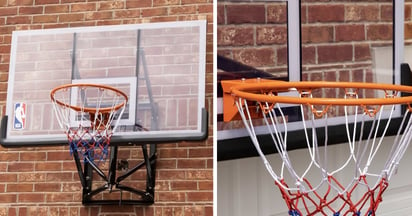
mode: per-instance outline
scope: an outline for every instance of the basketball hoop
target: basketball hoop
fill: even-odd
[[[412,87],[386,84],[346,82],[287,82],[258,79],[247,79],[249,80],[221,81],[224,93],[224,109],[225,121],[230,121],[240,115],[252,141],[267,170],[277,185],[289,209],[289,215],[295,216],[314,215],[356,215],[374,215],[382,199],[383,192],[387,189],[389,180],[396,171],[400,161],[412,139],[412,126],[411,109],[412,96],[401,96],[401,93],[412,93]],[[308,162],[303,170],[297,170],[288,153],[288,119],[282,108],[288,106],[295,106],[299,107],[303,132],[308,154]],[[348,152],[339,152],[340,156],[346,153],[348,155],[343,164],[332,168],[328,161],[328,129],[332,123],[328,122],[328,116],[333,114],[334,110],[342,110],[341,116],[344,120],[344,124],[348,146],[344,146]],[[396,105],[406,105],[406,110],[397,131],[392,147],[388,149],[387,158],[384,162],[377,156],[383,148],[382,144],[392,119]],[[257,117],[262,118],[260,125],[269,134],[272,145],[278,153],[280,164],[270,163],[273,158],[268,158],[262,151],[259,137],[256,130]],[[344,183],[337,177],[342,177],[342,170],[354,168],[354,176],[349,176],[350,181]],[[332,97],[325,97],[325,91],[335,91]],[[313,173],[317,173],[316,181],[308,179]],[[376,168],[372,165],[381,163],[383,167]]]
[[[57,118],[60,126],[66,130],[65,132],[68,138],[71,152],[77,151],[86,160],[97,160],[102,161],[107,157],[111,136],[115,131],[127,104],[128,96],[120,90],[109,86],[98,84],[66,84],[55,88],[51,91],[50,95]]]

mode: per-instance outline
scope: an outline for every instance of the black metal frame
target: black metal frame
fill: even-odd
[[[87,156],[83,160],[83,166],[81,160],[82,160],[77,151],[73,151],[73,156],[83,190],[82,191],[82,203],[85,205],[100,204],[98,205],[106,204],[111,205],[116,204],[149,205],[154,203],[156,154],[155,151],[149,155],[146,143],[141,145],[144,159],[139,163],[124,174],[119,176],[116,175],[118,166],[117,165],[118,146],[111,146],[109,164],[109,169],[107,175],[98,167],[94,161]],[[121,194],[125,191],[135,194],[142,198],[138,200],[125,200],[121,199],[117,200],[93,200],[94,196],[102,192],[109,190],[110,193],[114,189],[119,190]],[[126,179],[131,175],[145,166],[146,171],[146,187],[144,190],[130,187],[122,184],[122,181]],[[93,182],[93,171],[97,173],[106,183],[95,189],[92,188]],[[153,144],[155,148],[155,144]]]

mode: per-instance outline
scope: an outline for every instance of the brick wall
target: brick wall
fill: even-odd
[[[151,206],[81,206],[81,187],[73,161],[66,146],[52,147],[8,148],[0,147],[0,215],[10,216],[15,215],[120,215],[212,215],[213,197],[213,161],[212,126],[210,117],[209,124],[209,138],[203,142],[187,142],[159,145],[156,175],[156,183],[155,204]],[[211,112],[212,104],[212,51],[213,9],[211,0],[188,0],[96,1],[68,0],[0,0],[0,104],[3,115],[6,101],[7,82],[10,56],[11,32],[15,30],[58,28],[89,26],[188,20],[208,20],[207,32],[206,81],[206,108]],[[136,148],[121,149],[120,155],[130,159],[131,163],[137,163],[142,157]],[[138,172],[133,176],[134,184],[138,185],[142,178],[142,173]]]

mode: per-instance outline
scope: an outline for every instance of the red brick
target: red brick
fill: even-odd
[[[364,77],[364,70],[362,69],[356,69],[358,70],[353,70],[352,73],[352,81],[355,82],[365,82]]]
[[[91,11],[95,11],[97,7],[97,4],[93,2],[94,3],[80,3],[72,4],[71,7],[71,12],[76,12]]]
[[[340,22],[344,21],[345,17],[345,9],[343,5],[337,4],[339,5],[333,4],[324,4],[320,5],[314,5],[308,6],[308,22],[312,23],[319,22]]]
[[[19,153],[17,152],[1,152],[0,155],[0,161],[15,161],[19,160]]]
[[[0,203],[16,203],[17,201],[17,195],[15,194],[8,193],[6,194],[0,194]]]
[[[318,63],[340,63],[348,61],[352,61],[353,57],[353,49],[352,45],[337,45],[335,46],[332,45],[328,46],[319,46],[318,49]]]
[[[178,5],[180,4],[180,1],[178,0],[153,0],[153,7],[165,6]],[[182,3],[183,5],[183,2]]]
[[[323,74],[325,82],[326,81],[340,81],[337,78],[337,72],[335,71],[328,71]]]
[[[20,162],[12,162],[8,164],[8,172],[21,172],[34,171],[34,163]]]
[[[96,20],[109,19],[113,17],[113,12],[111,11],[103,11],[99,12],[87,12],[85,15],[85,19],[88,20]]]
[[[7,25],[22,24],[27,24],[31,23],[32,19],[32,17],[28,16],[18,16],[14,17],[7,17],[6,23]]]
[[[59,23],[55,24],[43,24],[43,29],[59,28],[68,28],[69,26],[69,24],[67,23]]]
[[[312,81],[322,81],[323,79],[323,73],[319,72],[315,72],[308,74],[310,75],[309,78],[310,76],[309,80]]]
[[[23,161],[31,161],[44,160],[46,157],[46,153],[44,152],[23,152],[21,153],[20,154],[20,160]]]
[[[182,180],[186,178],[186,174],[184,170],[158,170],[158,171],[157,175],[159,180],[163,179],[167,179]]]
[[[364,61],[371,60],[371,47],[367,44],[361,44],[359,45],[355,45],[355,60],[358,61]]]
[[[127,205],[123,206],[110,206],[104,205],[106,206],[102,206],[101,209],[102,212],[111,213],[116,212],[114,213],[119,212],[124,213],[128,212],[133,213],[135,212],[134,206]]]
[[[303,46],[302,49],[302,64],[304,65],[308,64],[312,64],[316,63],[316,48],[312,46]]]
[[[85,15],[82,13],[72,13],[70,14],[63,14],[59,15],[59,22],[72,22],[81,21],[85,19]]]
[[[2,209],[1,211],[2,207],[1,209],[0,207],[0,215],[17,216],[18,208],[13,208],[9,207],[7,212],[7,208],[5,206],[3,211]]]
[[[158,151],[159,157],[164,158],[174,158],[172,159],[179,158],[186,158],[188,156],[188,152],[187,149],[169,148],[159,148]]]
[[[233,51],[234,55],[234,59],[240,62],[251,66],[254,67],[272,66],[276,63],[274,63],[275,53],[273,49],[271,48],[249,48],[251,49],[247,49],[235,50]]]
[[[350,81],[350,77],[349,72],[348,70],[343,70],[345,71],[340,71],[339,74],[339,80],[337,81],[346,82],[344,81],[348,82]]]
[[[254,29],[251,27],[218,27],[217,36],[217,43],[219,46],[223,46],[227,45],[232,46],[253,45],[254,43]]]
[[[17,7],[9,7],[1,8],[0,6],[0,16],[4,16],[17,15]]]
[[[172,181],[171,184],[171,189],[172,191],[183,190],[197,190],[198,186],[198,185],[196,181]]]
[[[0,26],[0,35],[2,34],[4,35],[13,33],[11,32],[13,31],[17,28],[14,26]]]
[[[35,191],[38,192],[60,192],[61,190],[61,184],[57,183],[38,183],[34,185],[35,187]]]
[[[152,17],[149,19],[151,23],[152,22],[165,22],[178,21],[179,19],[179,17],[177,16],[164,16],[160,17]]]
[[[71,3],[80,2],[84,2],[87,0],[61,0],[61,3]]]
[[[217,23],[218,25],[225,24],[225,5],[221,4],[218,3],[217,6]],[[219,26],[218,27],[219,29]]]
[[[141,13],[140,9],[127,9],[129,10],[124,10],[114,11],[114,18],[136,18],[140,17],[140,13]]]
[[[164,16],[168,14],[167,8],[149,8],[147,9],[142,9],[141,12],[141,16],[144,17],[160,16]]]
[[[207,3],[212,1],[206,0],[181,0],[181,4],[183,5],[190,4],[202,4]]]
[[[122,9],[126,6],[125,5],[124,1],[116,0],[115,1],[103,2],[99,2],[98,6],[98,10],[107,10]]]
[[[193,216],[204,215],[206,216],[204,212],[205,210],[205,206],[185,206],[184,213],[185,216]]]
[[[207,190],[212,191],[213,189],[213,181],[211,180],[209,181],[202,181],[198,182],[199,191],[200,190]]]
[[[212,180],[213,178],[213,170],[209,169],[211,170],[193,170],[187,171],[187,179],[190,180]]]
[[[288,38],[287,32],[287,28],[285,27],[257,27],[256,30],[256,43],[257,45],[268,44],[287,44],[287,36]]]
[[[334,33],[333,26],[320,26],[306,25],[302,27],[302,33],[301,31],[302,38],[302,40],[301,38],[303,44],[318,43],[324,43],[333,41]]]
[[[165,159],[160,159],[162,160],[157,160],[157,167],[159,167],[163,169],[175,169],[177,165],[177,163],[176,159],[169,159],[171,160]]]
[[[54,203],[52,202],[70,202],[74,201],[73,198],[73,193],[54,193],[50,194],[46,194],[46,198],[45,196],[46,202]],[[65,215],[67,214],[62,214]],[[61,208],[60,210],[62,210]]]
[[[171,201],[176,202],[184,202],[186,198],[185,193],[183,192],[157,192],[157,200],[160,202],[164,201],[171,202]]]
[[[279,3],[275,5],[268,5],[267,8],[267,22],[270,23],[275,23],[286,24],[287,18],[287,5],[284,3]]]
[[[0,174],[0,178],[2,181],[3,182],[17,182],[17,174],[1,173]]]
[[[365,40],[365,26],[363,25],[337,25],[336,28],[336,41],[361,41]]]
[[[49,151],[47,153],[47,160],[50,161],[55,161],[68,160],[72,160],[73,156],[71,156],[69,151],[67,148],[67,151],[57,151],[59,152]]]
[[[33,23],[53,23],[57,22],[58,16],[56,15],[39,15],[37,16],[33,16]]]
[[[35,203],[44,202],[44,197],[46,196],[42,193],[19,193],[18,200],[18,202],[31,202]],[[21,215],[23,215],[22,213]]]
[[[213,12],[213,5],[209,4],[204,4],[206,5],[199,5],[197,6],[198,10],[197,8],[198,13],[203,14],[203,13],[207,13],[212,14]],[[210,22],[209,25],[213,26],[212,22],[211,24]]]
[[[45,13],[65,13],[69,12],[70,8],[69,5],[46,5],[44,9]]]
[[[213,163],[214,165],[213,158],[210,158],[206,160],[206,165],[207,163],[206,168],[211,169],[213,169],[214,168]]]
[[[187,200],[190,201],[209,201],[213,199],[213,192],[188,192],[187,195]]]
[[[265,13],[265,6],[263,5],[227,5],[226,8],[226,20],[227,24],[233,24],[252,23],[264,23],[266,22]]]
[[[41,163],[36,163],[35,167],[36,171],[61,171],[62,169],[62,163],[60,162],[45,162]]]
[[[184,14],[191,14],[196,13],[197,9],[198,8],[194,5],[185,5],[183,6],[169,7],[169,14],[171,15],[175,14],[179,15]]]
[[[37,5],[50,4],[58,4],[60,0],[35,0],[35,4]]]
[[[7,192],[32,192],[33,190],[33,184],[26,184],[20,183],[18,184],[7,184],[7,189],[6,187]]]
[[[28,6],[26,7],[19,7],[19,15],[28,14],[42,14],[44,9],[43,6]]]
[[[21,5],[19,6],[24,5],[33,5],[34,0],[16,0],[15,3],[16,1],[16,5]]]
[[[82,189],[82,187],[79,179],[77,178],[75,178],[75,182],[63,183],[62,186],[62,192],[80,192]]]
[[[45,181],[46,177],[46,175],[45,173],[41,173],[36,172],[32,173],[19,173],[18,176],[19,182],[40,182]]]
[[[151,7],[152,5],[152,0],[135,0],[133,1],[126,1],[126,8],[136,8]]]
[[[383,21],[393,21],[393,7],[391,6],[386,5],[382,5],[381,8],[381,18],[379,18]],[[405,7],[405,16],[408,15],[410,15],[410,9],[409,7]]]
[[[393,30],[391,25],[387,24],[372,24],[367,26],[367,40],[391,40],[392,38]]]
[[[213,156],[213,149],[211,148],[197,148],[193,149],[189,149],[189,156],[190,158],[199,157],[208,157],[212,158]]]
[[[345,7],[345,20],[350,21],[358,21],[362,22],[369,21],[378,21],[380,17],[379,5],[367,5],[363,6],[358,4],[354,5],[349,5]]]

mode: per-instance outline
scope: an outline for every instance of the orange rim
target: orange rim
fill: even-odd
[[[127,103],[128,99],[127,95],[123,92],[122,91],[117,89],[110,86],[103,85],[99,84],[84,84],[81,83],[77,84],[67,84],[59,86],[53,89],[52,90],[50,94],[51,100],[62,106],[68,107],[78,112],[82,111],[90,113],[94,113],[98,110],[95,108],[86,108],[88,107],[83,108],[76,106],[67,104],[55,99],[55,93],[60,90],[63,90],[68,89],[74,87],[90,87],[106,89],[117,93],[121,95],[125,100],[121,103],[114,106],[113,107],[99,108],[99,113],[108,113],[114,110],[117,110],[124,106]]]
[[[264,82],[255,82],[253,83],[247,82],[236,85],[232,85],[229,92],[232,96],[262,102],[299,104],[326,105],[381,105],[404,104],[408,104],[412,102],[412,96],[379,98],[362,98],[354,99],[332,98],[302,98],[286,96],[265,95],[259,94],[262,91],[271,90],[275,92],[288,92],[291,88],[301,92],[308,91],[315,89],[326,88],[340,88],[363,89],[370,89],[388,91],[394,91],[399,92],[412,93],[412,86],[407,86],[388,84],[365,83],[355,82],[326,82],[322,81],[312,82],[293,82],[271,81],[266,81]]]
[[[393,92],[397,92],[412,93],[412,86],[407,86],[388,84],[367,83],[353,82],[330,82],[322,81],[290,82],[262,79],[259,78],[255,79],[229,80],[221,80],[223,91],[223,101],[224,121],[229,121],[240,118],[235,102],[236,98],[242,98],[248,100],[251,104],[248,105],[251,110],[255,109],[257,105],[250,102],[263,102],[274,103],[295,104],[318,105],[325,105],[328,107],[332,105],[367,106],[373,105],[378,106],[385,105],[406,104],[412,113],[412,108],[410,104],[412,102],[412,96],[394,97],[388,96]],[[288,92],[293,89],[299,92],[309,92],[315,89],[321,89],[324,88],[336,88],[358,90],[363,89],[382,90],[386,92],[387,97],[383,98],[323,98],[295,97],[271,94],[262,94],[265,92],[279,93],[284,92]],[[261,118],[260,114],[255,112],[251,112],[252,118]],[[242,103],[246,103],[244,100]],[[326,112],[327,109],[322,112]]]

